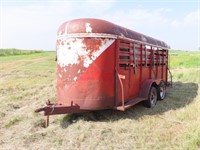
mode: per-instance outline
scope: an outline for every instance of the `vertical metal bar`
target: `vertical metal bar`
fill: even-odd
[[[49,115],[45,116],[45,128],[49,126],[49,116],[47,116]]]
[[[115,63],[116,61],[115,66],[116,64],[115,69],[115,104],[113,105],[117,106],[118,98],[118,93],[119,89],[118,80],[119,82],[118,76],[119,62],[119,45],[120,39],[118,39],[120,38],[116,39],[116,48],[115,52],[116,54]]]
[[[147,49],[145,45],[145,66],[147,66]]]
[[[132,55],[131,51],[132,43],[130,41],[129,46],[129,71],[131,69],[132,59]]]
[[[133,43],[133,53],[134,65],[134,72],[136,75],[136,60],[135,47],[135,43]]]
[[[118,76],[122,90],[121,89],[122,93],[122,104],[124,110],[125,101],[124,98],[124,89],[121,77],[120,76],[118,72]]]
[[[128,81],[129,85],[129,89],[131,85],[131,72],[132,71],[131,66],[132,62],[133,64],[132,59],[132,54],[131,50],[132,46],[132,44],[129,40],[130,44],[129,42],[129,83]]]
[[[161,62],[162,69],[162,73],[161,74],[163,80],[164,70],[164,50],[162,50],[162,64]]]
[[[157,52],[156,61],[156,79],[158,76],[158,62],[159,64],[158,60],[159,62],[158,58],[159,60],[158,56],[159,58],[158,53],[158,49],[157,47],[156,54]]]
[[[153,61],[153,52],[152,47],[151,45],[150,54],[150,60],[149,64],[150,62],[149,66],[149,70],[150,74],[149,72],[150,76],[149,74],[151,80],[152,76],[152,67],[153,63],[152,65]]]
[[[119,86],[118,81],[119,81],[121,86],[121,90],[122,98],[121,96],[122,100],[122,106],[124,110],[124,103],[125,105],[124,96],[124,89],[122,79],[123,78],[125,79],[125,77],[123,77],[122,78],[118,71],[119,69],[119,65],[118,60],[119,62],[120,47],[121,40],[119,37],[117,40],[117,53],[116,58],[117,64],[116,62],[117,65],[116,70],[117,80],[116,81],[117,87],[116,92],[117,98],[116,102],[117,100],[116,104],[118,101]]]
[[[168,53],[168,49],[166,52],[166,63],[165,61],[166,65],[166,82],[168,82],[168,57],[169,59]]]
[[[152,70],[154,74],[154,77],[151,78],[156,78],[156,48],[154,48],[156,47],[152,48],[152,55],[153,59],[152,57],[153,63]]]
[[[155,66],[155,49],[153,49],[153,56],[152,54],[153,58],[153,66]]]
[[[160,71],[161,67],[161,61],[162,63],[161,58],[161,51],[162,50],[158,49],[158,59],[159,57],[158,64],[158,73],[159,73],[158,76],[160,78],[161,78],[161,74],[159,72]]]
[[[143,65],[142,67],[143,63],[142,65],[143,61],[142,55],[143,53],[142,54],[143,46],[141,43],[140,50],[140,87],[141,89],[142,76],[142,69]]]

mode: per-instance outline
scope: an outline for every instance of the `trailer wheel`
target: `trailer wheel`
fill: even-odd
[[[158,100],[164,100],[164,99],[166,95],[166,86],[164,82],[165,81],[161,81],[158,87]]]
[[[144,101],[144,106],[148,108],[151,108],[155,106],[157,102],[157,89],[153,86],[152,86],[149,92],[148,99]]]

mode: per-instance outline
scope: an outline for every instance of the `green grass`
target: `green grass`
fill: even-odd
[[[112,110],[106,110],[73,115],[58,115],[50,117],[50,126],[43,129],[44,119],[43,113],[39,114],[34,113],[34,109],[44,106],[47,99],[54,101],[56,98],[56,71],[55,52],[44,52],[34,53],[15,55],[0,56],[0,134],[0,145],[1,149],[33,149],[68,149],[143,149],[174,149],[193,150],[200,149],[200,83],[199,74],[200,70],[198,60],[199,52],[170,51],[170,58],[171,70],[173,74],[173,88],[168,88],[166,99],[162,101],[158,101],[156,107],[151,109],[144,108],[140,103],[124,112]]]
[[[22,118],[18,117],[14,117],[16,118],[13,118],[5,122],[4,125],[5,128],[8,128],[16,124],[22,120]]]
[[[172,70],[173,78],[174,81],[189,82],[196,83],[200,83],[200,68],[190,68],[186,69],[182,68],[183,69],[176,69]]]
[[[188,51],[183,51],[171,50],[170,52],[169,50],[170,58],[170,67],[174,69],[175,68],[195,68],[200,67],[200,52]]]
[[[3,62],[7,61],[7,62],[11,61],[12,62],[16,60],[21,60],[29,58],[32,59],[32,57],[39,57],[50,56],[48,55],[52,53],[50,52],[41,51],[37,51],[31,50],[33,51],[19,50],[15,50],[16,52],[16,54],[9,54],[10,52],[10,50],[5,50],[4,48],[4,50],[0,49],[0,63]],[[2,54],[6,51],[6,52],[8,51],[8,54]]]
[[[0,56],[4,56],[17,55],[27,55],[35,53],[40,53],[44,51],[40,50],[22,50],[16,49],[12,48],[14,49],[0,49]]]
[[[169,59],[170,65],[169,63],[170,68],[172,71],[173,76],[173,80],[176,81],[187,82],[200,83],[200,52],[188,51],[180,51],[172,50],[169,52],[170,56],[170,61]]]
[[[188,149],[192,150],[196,150],[200,148],[200,126],[199,122],[195,123],[194,124],[194,125],[188,128],[186,132],[183,135],[183,149],[188,150]]]

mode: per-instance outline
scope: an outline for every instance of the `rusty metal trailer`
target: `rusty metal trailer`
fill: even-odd
[[[44,111],[44,115],[46,116],[46,127],[49,123],[49,115],[72,113],[76,113],[88,111],[107,109],[115,109],[123,111],[132,106],[142,101],[146,107],[155,107],[157,100],[164,100],[166,93],[166,87],[168,79],[168,52],[169,46],[164,42],[145,35],[125,28],[103,20],[97,19],[77,19],[75,20],[67,21],[61,25],[57,33],[57,99],[55,104],[48,101],[45,107],[37,109],[36,112]]]

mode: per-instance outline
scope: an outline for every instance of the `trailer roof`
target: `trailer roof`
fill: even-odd
[[[168,49],[169,47],[165,42],[161,41],[143,34],[137,32],[123,27],[104,20],[98,19],[86,18],[82,18],[84,19],[76,19],[65,22],[61,25],[59,29],[57,34],[58,36],[63,35],[73,34],[88,33],[94,33],[109,34],[123,37],[128,38],[146,43],[157,46],[162,47]]]

